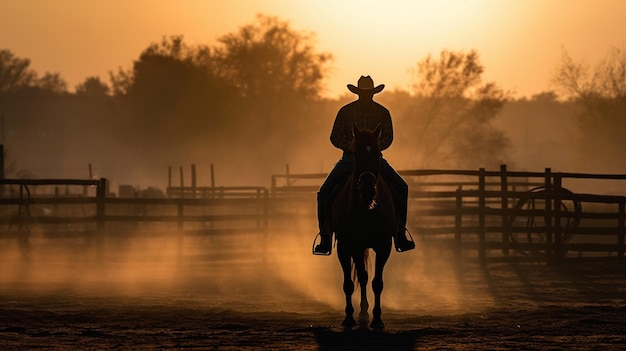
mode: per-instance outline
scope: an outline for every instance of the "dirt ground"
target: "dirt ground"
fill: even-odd
[[[135,258],[132,264],[108,261],[108,269],[98,268],[85,253],[80,261],[59,263],[59,256],[47,256],[47,260],[32,259],[26,263],[11,259],[10,251],[2,251],[0,289],[0,345],[2,350],[57,349],[61,350],[156,349],[239,350],[245,349],[282,350],[518,350],[626,350],[626,266],[615,258],[585,261],[569,261],[559,266],[549,266],[544,263],[489,263],[482,265],[470,257],[459,266],[451,266],[448,259],[436,260],[442,254],[419,248],[413,252],[393,255],[386,272],[383,299],[384,331],[375,331],[361,326],[345,331],[340,325],[344,315],[337,257],[313,257],[309,251],[294,252],[292,256],[262,261],[231,260],[221,265],[217,254],[209,261],[194,261],[170,266],[164,255]],[[113,273],[124,271],[124,279]],[[145,267],[129,273],[131,267]]]

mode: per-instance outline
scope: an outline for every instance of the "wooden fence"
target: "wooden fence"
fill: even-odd
[[[625,181],[626,175],[610,175],[552,172],[515,172],[503,166],[498,170],[407,170],[398,172],[409,182],[409,229],[416,239],[446,241],[459,257],[470,250],[482,259],[529,258],[556,261],[569,257],[624,257],[625,216],[626,196],[576,193],[565,184],[573,180]],[[169,197],[159,199],[137,198],[118,198],[107,195],[107,179],[91,180],[9,180],[0,180],[3,195],[0,199],[0,224],[2,237],[15,237],[27,244],[29,233],[38,227],[64,235],[83,235],[100,238],[104,235],[122,235],[144,231],[151,234],[178,232],[180,242],[187,235],[226,235],[241,232],[254,232],[264,236],[273,229],[272,224],[300,216],[315,220],[315,194],[327,174],[290,174],[288,168],[286,173],[272,176],[270,188],[260,187],[167,187]],[[33,189],[52,186],[56,190],[33,194]]]
[[[417,212],[411,216],[416,231],[424,235],[453,235],[454,249],[458,252],[463,248],[476,248],[480,258],[485,259],[489,251],[498,250],[506,257],[513,253],[518,257],[542,257],[550,261],[564,259],[568,253],[586,254],[592,256],[616,254],[621,260],[624,255],[624,205],[626,200],[625,196],[582,194],[574,193],[562,185],[566,179],[600,179],[625,180],[625,175],[599,175],[572,173],[553,173],[549,168],[544,172],[512,172],[503,165],[499,171],[448,171],[422,170],[401,172],[406,178],[417,177],[423,184],[415,187],[410,197],[419,203],[414,206]],[[440,183],[429,183],[423,179],[446,175],[455,175],[460,183],[449,182],[447,188]],[[445,219],[432,224],[434,218]]]
[[[552,172],[550,168],[542,172],[526,172],[510,171],[504,164],[498,171],[476,170],[409,170],[399,171],[409,185],[409,213],[407,226],[418,239],[448,240],[459,258],[464,250],[476,251],[481,259],[524,258],[558,261],[567,257],[604,257],[609,256],[624,257],[625,209],[626,196],[576,193],[564,186],[564,181],[580,179],[589,180],[622,181],[622,189],[626,190],[626,175],[592,174]],[[305,194],[316,191],[326,174],[290,174],[288,168],[285,174],[272,176],[271,194],[278,194],[311,200]]]
[[[0,180],[4,195],[0,200],[0,239],[15,238],[19,241],[21,251],[27,255],[29,250],[29,238],[34,234],[55,237],[85,237],[101,246],[106,236],[161,235],[178,235],[179,250],[182,250],[184,236],[197,235],[213,236],[240,233],[257,233],[263,237],[267,235],[269,215],[269,198],[267,189],[258,187],[214,188],[209,194],[216,195],[202,198],[192,197],[186,191],[177,193],[173,191],[174,196],[167,198],[119,198],[107,195],[107,179],[97,180],[47,179],[33,180]]]

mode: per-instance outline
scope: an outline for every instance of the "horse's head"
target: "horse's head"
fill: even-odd
[[[373,131],[365,130],[360,130],[356,124],[353,127],[354,175],[357,181],[357,190],[361,199],[368,204],[371,210],[375,204],[376,186],[378,176],[380,172],[380,164],[382,156],[379,146],[379,139],[381,132],[381,128],[379,124]]]

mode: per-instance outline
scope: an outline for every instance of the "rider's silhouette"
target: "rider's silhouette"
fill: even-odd
[[[358,99],[342,107],[337,114],[330,137],[332,144],[343,151],[343,155],[326,178],[317,195],[318,207],[318,218],[321,241],[314,249],[315,254],[329,254],[332,246],[332,234],[328,223],[330,203],[330,199],[336,186],[347,179],[352,170],[353,160],[353,155],[350,149],[353,137],[352,129],[355,124],[361,129],[374,130],[379,124],[381,128],[381,135],[379,141],[380,151],[385,150],[390,146],[393,140],[393,131],[391,117],[388,109],[373,100],[373,95],[383,90],[384,85],[375,86],[371,76],[361,76],[356,86],[350,84],[346,85],[351,92],[358,95]],[[415,245],[413,241],[407,239],[405,232],[407,216],[408,186],[399,174],[390,166],[386,160],[381,159],[381,175],[393,191],[398,225],[397,231],[394,235],[396,250],[401,252],[413,249]]]

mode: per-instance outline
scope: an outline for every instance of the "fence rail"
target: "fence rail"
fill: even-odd
[[[460,257],[468,250],[476,252],[481,259],[501,257],[533,257],[553,262],[576,255],[581,256],[612,255],[623,260],[625,249],[626,196],[576,193],[562,184],[571,179],[624,181],[626,175],[590,174],[550,172],[516,172],[503,166],[498,170],[406,170],[398,172],[409,182],[409,228],[416,238],[425,240],[438,239],[450,242],[455,253]],[[272,176],[270,188],[241,186],[237,187],[167,187],[168,198],[118,198],[107,196],[107,179],[89,180],[55,179],[31,180],[0,179],[3,195],[0,199],[0,226],[4,236],[14,235],[24,240],[35,226],[47,226],[56,231],[78,231],[87,235],[102,236],[104,232],[132,230],[147,226],[152,230],[174,230],[181,235],[211,235],[232,233],[241,230],[252,231],[267,235],[273,221],[299,216],[315,217],[315,194],[326,174],[290,174],[288,168],[286,174]],[[31,188],[53,186],[57,188],[52,194],[31,194]],[[77,195],[61,194],[57,187],[78,187]]]

